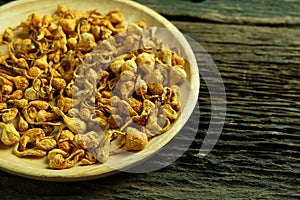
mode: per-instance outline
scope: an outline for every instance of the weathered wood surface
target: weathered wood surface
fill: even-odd
[[[198,41],[210,54],[216,63],[221,74],[226,88],[227,102],[227,113],[225,125],[220,139],[212,152],[204,158],[200,159],[196,155],[206,132],[210,121],[210,98],[203,77],[201,81],[201,90],[199,98],[201,112],[198,133],[195,140],[187,152],[180,158],[169,166],[155,172],[140,174],[121,173],[108,177],[91,181],[68,183],[41,182],[27,179],[0,172],[0,196],[6,199],[50,199],[54,198],[91,199],[229,199],[237,198],[246,199],[300,199],[300,193],[300,86],[300,44],[299,40],[300,32],[299,26],[300,2],[291,0],[287,1],[257,1],[223,1],[211,0],[195,2],[184,0],[178,1],[156,0],[137,0],[166,16],[184,33]],[[193,117],[199,115],[199,108],[194,111]]]

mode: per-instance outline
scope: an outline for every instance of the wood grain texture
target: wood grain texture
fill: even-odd
[[[296,0],[282,0],[278,1],[262,0],[253,0],[249,1],[245,0],[232,0],[228,1],[224,0],[176,0],[136,0],[139,2],[150,7],[171,19],[183,21],[203,21],[219,23],[242,24],[271,25],[271,26],[286,25],[298,25],[300,22],[300,2]]]
[[[0,172],[0,195],[8,198],[21,199],[25,197],[33,199],[50,199],[54,196],[58,198],[89,199],[240,199],[300,199],[300,120],[299,115],[300,82],[299,55],[300,45],[299,41],[300,29],[297,27],[300,7],[297,1],[240,1],[220,1],[208,0],[195,3],[185,0],[168,3],[163,0],[158,1],[138,0],[165,15],[183,32],[198,41],[211,55],[220,70],[226,88],[227,100],[227,113],[225,125],[221,137],[213,151],[206,157],[202,159],[198,158],[197,154],[209,125],[211,113],[209,93],[202,77],[201,82],[201,92],[199,98],[199,106],[192,115],[191,122],[200,114],[200,120],[198,134],[188,151],[174,163],[158,171],[144,174],[137,174],[121,173],[101,179],[90,181],[64,184],[34,181],[14,176]],[[220,20],[202,17],[205,10],[208,16],[218,13],[224,17]],[[236,10],[229,6],[219,5],[223,2],[230,5],[239,4],[242,9]],[[258,19],[272,19],[271,23],[260,23]],[[248,21],[237,21],[240,17],[246,17]],[[161,159],[169,155],[161,153]],[[287,18],[292,21],[280,21]],[[189,131],[189,126],[184,128]]]

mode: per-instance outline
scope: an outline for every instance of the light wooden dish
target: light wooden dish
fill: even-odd
[[[37,12],[41,15],[54,13],[58,4],[65,4],[69,9],[87,10],[96,9],[103,13],[105,13],[111,9],[118,8],[125,16],[126,23],[134,22],[141,19],[145,20],[149,27],[160,27],[169,29],[174,34],[173,37],[169,35],[166,39],[172,41],[179,49],[184,49],[186,58],[190,63],[188,82],[190,83],[191,89],[186,91],[182,96],[184,96],[183,107],[180,117],[172,126],[170,130],[165,133],[150,140],[149,144],[144,150],[137,153],[130,154],[128,153],[110,156],[108,162],[104,164],[98,164],[87,166],[76,166],[69,169],[59,170],[47,169],[47,165],[46,158],[42,159],[37,159],[19,158],[12,154],[12,148],[8,148],[0,144],[0,168],[4,171],[24,177],[41,180],[54,181],[75,181],[92,179],[107,176],[134,165],[141,162],[168,144],[171,140],[180,130],[184,125],[190,116],[197,102],[198,95],[200,86],[199,75],[196,59],[190,46],[183,36],[179,36],[177,28],[164,18],[152,10],[135,2],[123,0],[88,0],[84,1],[78,0],[19,0],[0,7],[0,33],[8,26],[14,27],[20,23],[20,21],[26,19],[30,13]]]

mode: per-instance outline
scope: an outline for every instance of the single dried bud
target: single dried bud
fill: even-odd
[[[4,95],[8,95],[12,93],[13,89],[13,87],[9,85],[3,85],[0,87],[1,89],[1,93]]]
[[[14,60],[19,67],[23,69],[28,69],[29,68],[28,65],[27,61],[23,58],[19,58],[19,59]]]
[[[17,99],[18,100],[22,98],[24,93],[23,92],[22,90],[17,90],[12,93],[12,94],[7,96],[8,99],[13,100]]]
[[[171,86],[171,88],[172,92],[170,98],[170,103],[169,103],[175,111],[179,112],[181,108],[180,97],[180,88],[176,85],[175,85]]]
[[[174,66],[178,65],[183,67],[184,65],[185,67],[185,59],[178,55],[179,54],[173,53],[172,60],[172,66]]]
[[[131,116],[136,116],[138,115],[136,111],[132,108],[128,102],[124,100],[121,100],[118,104],[118,113],[114,113],[117,114],[123,114]]]
[[[185,71],[182,67],[178,66],[173,66],[171,70],[170,71],[170,77],[169,82],[170,86],[174,85],[183,81],[187,78],[187,75]]]
[[[66,152],[69,152],[71,150],[71,146],[69,141],[65,141],[58,143],[58,148]]]
[[[37,41],[40,41],[44,39],[44,37],[48,37],[48,38],[52,36],[52,33],[45,27],[44,27],[40,29],[40,32],[38,36],[37,37]],[[41,46],[46,47],[45,43],[40,43]]]
[[[73,37],[72,37],[68,39],[67,42],[67,46],[72,49],[76,47],[77,43],[77,39]]]
[[[35,60],[34,66],[39,68],[43,70],[49,69],[48,68],[48,64],[49,66],[47,59],[47,55],[46,55],[42,56],[42,57]]]
[[[28,88],[29,84],[29,82],[26,77],[20,76],[15,76],[17,77],[10,76],[4,73],[0,73],[0,77],[1,76],[8,80],[13,82],[17,90],[21,90],[23,91]]]
[[[120,84],[120,88],[119,88],[122,98],[122,99],[127,100],[132,94],[134,92],[135,84],[133,81],[128,81],[124,82]]]
[[[165,64],[169,66],[172,66],[172,52],[168,50],[160,50],[157,54],[157,55],[159,59],[160,60]]]
[[[155,62],[155,56],[153,54],[149,54],[149,53],[144,52],[140,54],[139,54],[136,59],[136,62],[139,68],[146,73],[148,73],[154,70]]]
[[[58,169],[63,169],[64,161],[65,163],[65,157],[66,157],[68,153],[60,149],[52,149],[52,150],[48,152],[48,156],[47,156],[49,163],[48,162],[49,168]]]
[[[60,19],[58,23],[58,25],[60,25],[65,33],[70,34],[74,32],[75,32],[76,26],[77,26],[76,19]]]
[[[39,128],[32,128],[30,129],[29,129],[23,133],[20,139],[19,146],[19,150],[23,151],[25,150],[28,143],[34,143],[37,141],[35,140],[41,139],[45,137],[45,133],[43,129]]]
[[[16,76],[15,78],[14,76],[14,81],[16,89],[19,90],[23,91],[28,88],[29,84],[28,80],[26,80],[28,79],[22,76]]]
[[[155,104],[149,100],[147,99],[143,101],[143,109],[140,115],[138,116],[133,116],[132,119],[135,123],[141,126],[144,126],[146,123],[149,116],[151,112],[155,110]]]
[[[104,113],[98,110],[94,111],[96,112],[96,116],[97,116],[95,120],[95,123],[96,121],[99,125],[99,126],[103,128],[107,126],[108,122],[108,121],[107,117],[103,114]],[[93,120],[92,118],[92,114],[89,119],[90,120],[92,121]]]
[[[134,24],[141,28],[147,28],[147,26],[145,22],[146,21],[140,20],[139,20],[134,23]]]
[[[39,96],[38,92],[31,87],[29,88],[27,88],[24,93],[24,98],[25,98],[30,101],[33,100],[35,100],[39,98]]]
[[[76,108],[72,108],[68,110],[67,113],[68,116],[71,117],[79,116],[79,110]]]
[[[35,13],[34,12],[31,16],[31,20],[33,25],[38,28],[39,27],[42,25],[42,20],[39,14]]]
[[[157,119],[157,123],[162,127],[164,128],[161,130],[161,133],[163,133],[170,129],[171,123],[171,122],[164,114],[160,114]]]
[[[72,143],[77,149],[85,149],[87,148],[83,142],[82,137],[83,135],[81,134],[77,134],[79,135],[75,135],[74,140],[73,139]],[[89,133],[85,134],[86,135]]]
[[[5,29],[5,30],[3,34],[3,39],[4,41],[11,42],[13,40],[14,36],[13,29],[12,28],[9,28]]]
[[[81,24],[80,29],[80,33],[85,33],[90,32],[91,28],[91,25],[88,21],[84,20],[86,21],[82,21]]]
[[[36,121],[39,122],[50,122],[57,118],[57,115],[54,113],[48,112],[44,110],[40,110],[40,112],[39,110],[36,116]]]
[[[52,106],[52,109],[56,114],[61,116],[62,117],[65,124],[72,132],[76,134],[80,133],[84,133],[86,130],[86,124],[81,120],[75,117],[69,117],[62,112],[58,107]]]
[[[74,133],[69,130],[62,130],[62,132],[60,134],[58,141],[60,143],[64,141],[73,141],[75,136]]]
[[[6,124],[7,123],[0,122],[0,126],[2,130],[1,135],[0,133],[1,139],[0,137],[1,141],[2,142],[6,145],[11,145],[19,141],[20,140],[20,136],[19,132],[15,129],[14,124],[10,123]]]
[[[106,39],[110,38],[111,34],[112,36],[113,31],[108,28],[107,28],[104,26],[100,26],[101,34],[101,39],[105,40]]]
[[[172,122],[176,120],[178,117],[178,113],[174,110],[170,104],[166,104],[161,107],[162,111],[163,114],[167,116],[166,117],[172,121]]]
[[[25,50],[26,52],[30,52],[36,49],[35,45],[34,44],[31,39],[27,38],[21,41],[21,46],[22,50]],[[26,61],[24,58],[22,59],[25,61]],[[20,61],[22,58],[19,58]],[[27,68],[28,70],[28,67]]]
[[[83,52],[88,52],[94,49],[97,45],[97,43],[95,41],[94,35],[90,33],[82,33],[81,35],[81,39],[78,43],[77,48],[78,48]]]
[[[34,149],[28,149],[21,151],[19,151],[19,144],[18,144],[14,147],[13,152],[13,154],[19,157],[34,157],[41,158],[47,155],[47,152],[45,151],[33,148]]]
[[[17,117],[19,111],[18,110],[17,108],[7,108],[9,109],[5,109],[1,111],[2,119],[3,122],[6,123],[10,122],[11,121],[16,118],[16,115]]]
[[[126,60],[125,63],[124,62],[121,68],[122,73],[123,72],[127,70],[129,71],[136,72],[137,70],[137,65],[134,60],[135,59],[129,59],[131,60]]]
[[[67,85],[65,80],[62,78],[53,78],[52,83],[53,88],[54,88],[58,91],[66,87],[66,85]]]
[[[85,134],[80,134],[75,136],[74,141],[76,145],[83,146],[85,148],[90,149],[94,149],[98,147],[99,147],[100,143],[101,143],[99,134],[94,131],[91,131]]]
[[[92,25],[91,29],[92,33],[94,36],[97,41],[99,39],[101,35],[101,31],[100,27],[96,25]]]
[[[58,28],[57,24],[53,22],[52,21],[48,27],[48,30],[51,32],[57,30]]]
[[[28,106],[30,105],[27,106],[23,108],[23,113],[25,118],[29,123],[34,124],[34,121],[32,120],[35,120],[37,115],[37,111],[38,112],[36,108],[32,106]]]
[[[4,109],[8,108],[7,107],[7,103],[3,102],[0,102],[0,112]]]
[[[29,129],[29,125],[27,121],[23,118],[21,114],[19,114],[19,121],[17,125],[19,131],[23,132],[28,130]]]
[[[29,142],[35,142],[37,138],[38,139],[41,139],[45,137],[45,133],[43,129],[39,128],[32,128],[28,130],[23,133],[22,137],[26,137],[25,136],[29,137],[28,143]]]
[[[57,102],[56,103],[57,107],[65,113],[68,113],[71,108],[72,110],[73,104],[73,99],[68,97],[60,96],[57,98]]]
[[[117,10],[112,10],[108,13],[106,14],[108,15],[106,15],[109,21],[114,24],[122,23],[124,20],[124,18],[122,14]]]
[[[23,108],[28,105],[28,100],[26,99],[15,99],[11,100],[8,100],[7,102],[12,104],[16,107],[19,108]]]
[[[149,91],[150,91],[152,95],[160,95],[164,92],[164,88],[162,84],[150,83],[147,84]]]
[[[61,4],[59,5],[58,5],[56,13],[57,14],[62,17],[63,16],[65,15],[66,12],[67,14],[68,10],[66,6],[66,5]]]
[[[143,108],[143,103],[140,101],[132,97],[130,97],[129,100],[129,104],[136,113],[140,114],[142,112]]]
[[[43,16],[42,20],[42,24],[45,26],[46,26],[50,25],[53,20],[53,17],[51,15],[47,14]]]
[[[40,100],[35,100],[33,101],[32,101],[28,104],[31,106],[33,106],[41,110],[47,110],[49,108],[50,104],[48,102]]]
[[[0,87],[1,85],[2,87],[6,85],[9,86],[11,86],[13,88],[14,85],[13,82],[12,82],[6,78],[4,77],[6,74],[3,74],[4,76],[2,76],[1,77],[2,73],[0,73]]]
[[[36,146],[41,149],[47,151],[51,150],[55,148],[57,144],[55,140],[51,137],[47,137],[40,139],[36,140]]]
[[[84,165],[91,165],[96,163],[97,161],[94,157],[90,152],[86,152],[84,157],[81,161],[81,164]]]
[[[122,82],[129,81],[133,81],[136,77],[134,73],[135,72],[129,71],[125,70],[127,71],[123,71],[120,76],[120,81]]]
[[[116,59],[110,64],[109,68],[115,75],[119,75],[121,71],[122,66],[124,65],[125,61],[124,59]]]
[[[136,129],[131,127],[127,127],[126,130],[126,134],[122,142],[124,145],[122,148],[127,151],[139,151],[144,149],[148,143],[148,139],[146,134]]]

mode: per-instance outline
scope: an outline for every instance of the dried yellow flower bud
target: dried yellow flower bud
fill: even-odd
[[[41,149],[47,151],[51,150],[55,148],[57,144],[55,140],[51,137],[44,137],[46,138],[38,139],[36,142],[36,146]]]
[[[32,24],[36,27],[38,28],[39,27],[42,25],[42,20],[39,14],[37,13],[33,13],[31,16]]]
[[[147,135],[142,132],[137,130],[137,129],[130,127],[129,126],[126,130],[126,134],[122,142],[120,143],[125,143],[125,145],[123,147],[124,150],[129,151],[139,151],[144,149],[148,143]]]
[[[77,43],[77,39],[72,37],[68,39],[67,42],[68,47],[72,49],[76,47]]]
[[[43,70],[47,69],[48,67],[47,57],[45,54],[44,56],[40,58],[35,60],[35,62],[34,66],[38,67]]]
[[[65,33],[70,34],[74,32],[76,28],[77,25],[76,20],[77,19],[61,19],[58,23],[58,25],[60,25]]]
[[[2,121],[5,123],[7,123],[11,121],[16,118],[16,117],[18,113],[18,109],[16,108],[7,108],[9,109],[5,109],[1,111],[0,115],[2,115]]]
[[[154,70],[155,62],[155,58],[153,54],[149,54],[149,53],[144,52],[140,54],[139,54],[136,59],[136,62],[139,68],[143,70],[146,73],[148,73]]]
[[[1,142],[2,142],[6,145],[11,145],[19,141],[20,137],[20,135],[16,129],[15,128],[13,124],[11,123],[5,124],[7,123],[0,122],[0,126],[2,130],[1,137]]]
[[[11,42],[12,41],[14,36],[13,29],[12,28],[9,28],[5,29],[5,30],[3,34],[3,40],[8,41],[6,42]]]

